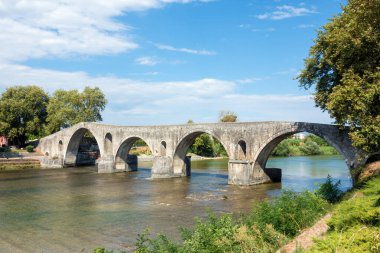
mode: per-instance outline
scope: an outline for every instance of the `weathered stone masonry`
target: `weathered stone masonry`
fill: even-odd
[[[186,151],[196,137],[203,133],[207,133],[220,141],[229,155],[228,174],[228,184],[247,185],[265,183],[271,180],[265,170],[266,163],[272,150],[284,139],[293,134],[300,132],[307,132],[315,134],[323,138],[343,155],[350,170],[364,163],[367,155],[363,152],[353,147],[348,136],[348,129],[340,130],[337,126],[333,125],[298,122],[244,122],[236,123],[194,124],[159,126],[117,126],[94,123],[81,123],[41,139],[38,148],[46,155],[42,161],[42,166],[49,167],[75,166],[80,141],[84,133],[88,130],[93,134],[99,146],[100,152],[100,158],[98,162],[98,173],[111,173],[119,171],[127,171],[136,169],[134,158],[127,154],[136,140],[140,138],[146,142],[154,155],[151,178],[167,178],[185,176],[189,175],[190,163],[186,161]]]

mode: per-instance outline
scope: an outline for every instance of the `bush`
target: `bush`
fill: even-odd
[[[28,153],[33,152],[34,152],[34,147],[31,145],[29,145],[25,147],[27,152],[30,152]]]
[[[273,252],[287,241],[287,238],[282,234],[278,232],[270,225],[260,228],[254,225],[250,226],[234,222],[231,215],[225,214],[218,217],[210,211],[206,219],[196,219],[196,224],[193,230],[181,228],[182,244],[176,244],[171,241],[164,235],[159,235],[154,239],[149,239],[149,233],[146,231],[138,236],[135,253],[184,253],[213,252],[217,253],[232,252]]]
[[[272,153],[273,156],[288,156],[290,155],[290,151],[288,142],[284,141],[283,141],[276,146]]]
[[[332,177],[329,175],[328,175],[325,183],[321,184],[317,190],[316,191],[316,195],[326,200],[330,203],[335,203],[340,201],[343,195],[343,193],[339,188],[339,187],[341,183],[339,179],[336,183],[333,183]]]
[[[181,228],[181,233],[182,243],[176,243],[170,240],[167,236],[159,234],[156,238],[151,238],[147,230],[137,236],[135,253],[196,253],[201,252],[205,253],[244,252],[256,252],[260,253],[269,252],[274,252],[288,241],[292,237],[299,233],[302,229],[311,225],[327,211],[327,202],[309,191],[297,193],[290,190],[282,191],[282,194],[271,201],[265,201],[258,204],[250,214],[242,216],[239,220],[235,220],[231,214],[225,214],[218,216],[209,211],[206,219],[197,218],[194,229]]]
[[[320,148],[317,143],[309,139],[303,144],[305,145],[300,146],[300,151],[306,155],[317,155],[321,154]]]
[[[10,150],[11,149],[7,146],[5,147],[0,147],[0,152],[9,152]]]
[[[280,196],[270,201],[268,200],[261,203],[256,207],[252,211],[248,218],[247,223],[252,225],[255,224],[263,228],[266,224],[271,224],[276,231],[283,233],[287,236],[293,237],[299,233],[303,229],[314,224],[314,222],[326,213],[328,206],[327,202],[309,191],[299,193],[289,190],[284,190]]]

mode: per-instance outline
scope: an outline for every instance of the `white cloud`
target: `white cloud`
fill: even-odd
[[[297,28],[304,29],[310,28],[314,28],[316,26],[312,24],[301,24],[297,26]]]
[[[0,38],[0,62],[18,62],[34,58],[70,57],[74,55],[100,55],[115,54],[132,50],[138,47],[131,34],[132,27],[118,22],[115,18],[127,12],[142,11],[152,8],[160,8],[169,3],[183,3],[195,2],[198,0],[114,0],[110,1],[98,0],[36,0],[30,1],[16,0],[14,1],[0,1],[0,25],[1,29]]]
[[[288,75],[297,73],[297,69],[292,67],[281,71],[280,71],[273,73],[276,75]]]
[[[277,30],[274,28],[270,28],[260,29],[254,28],[250,30],[253,32],[273,32]]]
[[[185,48],[177,48],[170,45],[159,44],[155,44],[155,45],[158,49],[163,50],[179,52],[187,53],[191,54],[202,55],[215,55],[216,53],[212,51],[204,50],[205,49],[200,50]]]
[[[255,16],[259,19],[266,19],[279,20],[300,16],[304,16],[309,14],[316,13],[316,10],[312,8],[300,7],[296,7],[288,5],[283,5],[281,6],[277,6],[275,11],[262,14]]]
[[[238,114],[240,121],[284,120],[291,121],[304,121],[330,123],[329,117],[318,109],[314,107],[314,103],[309,95],[304,96],[288,94],[269,94],[263,95],[238,93],[240,83],[210,78],[188,81],[158,82],[152,82],[108,76],[92,77],[84,72],[67,72],[42,69],[35,69],[21,65],[9,64],[0,64],[0,92],[13,85],[24,85],[37,84],[52,94],[56,90],[61,88],[68,89],[82,89],[86,86],[99,86],[105,94],[109,102],[103,114],[104,123],[120,125],[138,125],[171,124],[185,123],[190,118],[197,122],[216,122],[219,110],[232,110]]]
[[[243,84],[256,83],[256,82],[264,80],[269,78],[254,77],[252,78],[246,78],[237,80],[237,83]]]
[[[136,59],[135,60],[136,63],[140,65],[154,66],[160,63],[161,62],[152,57],[146,56],[142,57],[140,57]]]

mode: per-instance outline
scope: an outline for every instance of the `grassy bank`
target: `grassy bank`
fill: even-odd
[[[135,253],[162,253],[213,252],[217,253],[228,252],[275,252],[280,248],[298,235],[302,230],[311,226],[319,219],[328,212],[332,212],[332,218],[327,222],[330,228],[326,236],[322,239],[317,240],[313,247],[307,251],[298,248],[295,252],[380,252],[380,175],[370,180],[358,186],[344,195],[343,200],[337,204],[331,206],[324,198],[334,202],[338,200],[331,196],[340,196],[340,193],[334,192],[335,184],[328,180],[320,188],[315,194],[308,191],[298,193],[287,190],[283,191],[281,195],[271,200],[264,201],[254,207],[250,213],[239,216],[228,214],[218,216],[210,211],[206,219],[196,219],[196,223],[193,229],[180,228],[182,242],[172,241],[167,235],[158,235],[152,238],[147,229],[137,237]],[[94,251],[100,253],[111,252],[99,247]]]
[[[29,169],[37,169],[41,167],[40,164],[33,164],[35,163],[27,164],[18,164],[14,163],[16,164],[0,164],[0,171],[18,170]]]
[[[345,195],[344,200],[338,204],[334,206],[332,213],[332,217],[328,224],[330,228],[327,234],[323,240],[317,240],[314,246],[308,251],[313,253],[320,252],[371,252],[376,253],[380,252],[380,176],[378,176],[360,185]]]

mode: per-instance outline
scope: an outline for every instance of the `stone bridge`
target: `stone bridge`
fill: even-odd
[[[147,143],[154,157],[151,173],[152,178],[165,178],[185,176],[190,175],[190,163],[186,153],[195,138],[204,133],[208,134],[220,141],[224,147],[229,157],[228,168],[228,184],[249,185],[263,183],[271,181],[271,173],[266,167],[267,160],[273,149],[284,139],[296,133],[303,132],[308,132],[321,137],[338,150],[345,160],[350,171],[354,168],[365,163],[368,156],[363,152],[353,147],[348,135],[348,129],[340,130],[337,126],[333,125],[298,122],[241,122],[233,123],[196,124],[153,126],[117,126],[94,123],[80,123],[41,139],[38,148],[45,156],[42,160],[42,165],[46,167],[56,167],[75,166],[77,162],[77,156],[80,142],[84,134],[88,131],[92,133],[98,143],[100,154],[98,165],[98,173],[109,173],[133,170],[136,166],[128,154],[136,140],[141,139]]]

